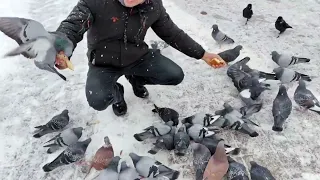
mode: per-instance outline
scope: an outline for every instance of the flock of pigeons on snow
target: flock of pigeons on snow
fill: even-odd
[[[250,68],[247,64],[251,58],[246,57],[228,67],[227,74],[238,91],[244,105],[239,111],[226,102],[223,105],[223,109],[216,111],[214,115],[209,113],[198,113],[180,120],[178,112],[170,108],[160,108],[156,106],[152,111],[157,114],[164,121],[145,128],[142,132],[134,134],[134,138],[140,142],[150,138],[156,138],[152,148],[147,152],[155,154],[162,150],[173,151],[176,156],[185,156],[190,146],[193,150],[193,163],[196,180],[217,180],[225,177],[229,180],[250,180],[245,166],[231,158],[230,155],[238,155],[241,149],[237,147],[233,148],[216,135],[223,130],[231,129],[253,137],[259,136],[252,126],[260,127],[248,117],[260,111],[263,105],[260,95],[266,90],[271,90],[270,85],[263,81],[272,80],[280,81],[279,91],[273,103],[272,113],[274,117],[273,131],[283,131],[283,125],[290,115],[292,110],[292,102],[288,96],[285,84],[298,81],[299,85],[294,94],[294,101],[305,110],[309,109],[320,114],[320,104],[311,91],[306,88],[306,81],[312,81],[310,76],[292,70],[287,67],[300,63],[308,63],[311,59],[282,54],[272,51],[272,60],[279,65],[271,74]],[[103,145],[97,151],[95,155],[89,162],[88,175],[93,168],[99,172],[98,179],[117,180],[137,180],[143,178],[151,180],[169,179],[174,180],[180,176],[180,172],[170,168],[151,157],[138,155],[133,152],[129,154],[134,166],[128,166],[126,162],[121,160],[120,156],[115,156],[112,145],[108,136],[105,136]],[[11,17],[2,17],[0,21],[0,30],[20,44],[18,48],[8,53],[7,56],[13,56],[21,54],[29,58],[38,58],[35,64],[38,68],[56,73],[65,80],[64,76],[54,71],[54,58],[60,51],[53,42],[63,41],[63,37],[46,31],[41,23],[33,20]],[[79,142],[82,135],[83,127],[65,128],[69,123],[68,109],[53,117],[47,124],[35,127],[37,130],[33,137],[39,138],[49,133],[61,132],[49,140],[50,144],[43,146],[48,148],[47,153],[53,153],[60,148],[66,149],[53,160],[42,167],[43,171],[49,172],[59,167],[83,161],[87,148],[91,141],[91,137]],[[250,176],[252,180],[275,179],[269,170],[255,162],[251,161]],[[218,25],[214,24],[212,28],[212,37],[218,44],[233,44],[234,40],[219,30]],[[239,45],[234,48],[218,53],[228,64],[237,59],[243,46]],[[50,44],[50,49],[57,49],[46,56],[37,57],[38,51],[36,45],[42,43]],[[275,23],[276,29],[280,31],[279,37],[287,28],[291,28],[280,15]],[[251,3],[243,11],[243,16],[247,19],[246,24],[253,14]],[[59,47],[65,49],[73,48],[70,44],[66,43],[66,47]],[[151,48],[158,48],[158,44],[153,44]],[[32,33],[36,31],[38,34]]]

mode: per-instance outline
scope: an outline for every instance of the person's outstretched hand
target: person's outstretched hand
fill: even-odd
[[[201,59],[205,61],[208,65],[215,68],[219,68],[225,66],[226,64],[226,63],[219,55],[212,53],[205,52],[204,56]]]

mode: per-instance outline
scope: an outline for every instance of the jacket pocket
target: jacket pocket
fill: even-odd
[[[121,55],[120,52],[120,48],[117,44],[117,42],[113,42],[115,43],[109,43],[102,45],[98,46],[93,50],[90,53],[90,58],[89,58],[92,64],[96,66],[120,66],[121,62],[120,59]]]

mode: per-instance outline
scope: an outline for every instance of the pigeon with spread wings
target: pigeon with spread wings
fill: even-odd
[[[54,73],[58,74],[64,81],[67,78],[64,76],[55,69],[55,64],[59,64],[66,63],[69,69],[73,70],[73,66],[69,59],[72,54],[74,47],[73,43],[68,39],[66,35],[58,32],[48,32],[40,22],[34,20],[16,17],[0,17],[0,31],[18,43],[19,47],[15,48],[4,55],[4,57],[16,56],[21,54],[25,57],[30,59],[34,59],[34,64],[40,69],[48,71]]]

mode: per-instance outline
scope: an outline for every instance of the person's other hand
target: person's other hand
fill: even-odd
[[[205,52],[204,56],[201,59],[205,61],[208,65],[215,68],[219,68],[225,66],[226,64],[226,63],[219,55],[212,53]]]
[[[55,66],[59,69],[62,70],[68,68],[72,70],[73,70],[73,66],[69,59],[64,53],[61,52],[57,54],[55,62]]]

